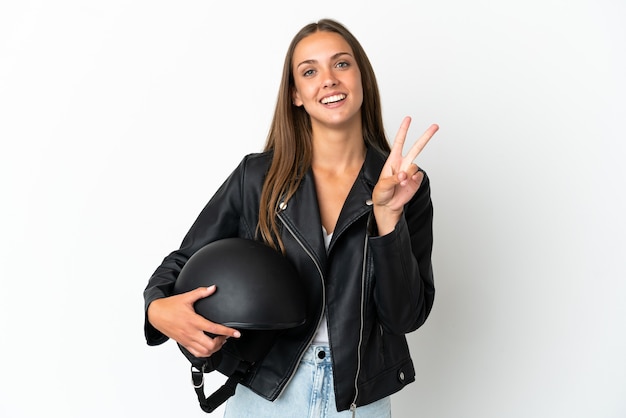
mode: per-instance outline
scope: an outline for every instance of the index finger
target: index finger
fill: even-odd
[[[398,157],[401,157],[403,148],[408,130],[411,123],[411,118],[407,115],[403,120],[400,127],[397,132],[392,146],[391,153],[392,154],[398,155]]]

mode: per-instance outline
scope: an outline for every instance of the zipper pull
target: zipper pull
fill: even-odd
[[[356,416],[356,404],[354,403],[352,403],[350,407],[350,411],[352,412],[352,418],[355,418]]]

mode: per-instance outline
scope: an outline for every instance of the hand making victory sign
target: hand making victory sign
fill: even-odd
[[[403,120],[394,140],[391,151],[384,165],[377,183],[372,194],[372,199],[374,207],[374,213],[380,235],[384,235],[392,231],[400,218],[404,206],[415,194],[419,188],[424,176],[414,161],[431,138],[439,128],[436,124],[431,125],[413,145],[405,157],[402,153],[407,133],[412,119],[407,116]]]

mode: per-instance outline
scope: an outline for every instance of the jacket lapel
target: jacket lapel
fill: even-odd
[[[313,255],[324,272],[326,263],[326,250],[322,233],[322,228],[315,186],[312,171],[309,169],[301,182],[297,192],[286,204],[282,206],[281,215],[296,236],[307,248]]]
[[[282,217],[298,238],[316,258],[324,272],[327,260],[327,254],[322,234],[322,228],[316,191],[312,172],[309,168],[296,193],[282,208],[281,213]],[[362,216],[371,213],[371,197],[373,189],[377,181],[385,161],[385,157],[376,151],[368,148],[365,161],[361,170],[347,197],[340,214],[334,231],[329,250],[342,233],[356,220]]]
[[[362,216],[371,212],[371,198],[373,189],[377,181],[384,164],[385,158],[380,154],[368,147],[365,161],[361,170],[347,197],[337,222],[331,243],[331,247],[343,232],[356,220]]]

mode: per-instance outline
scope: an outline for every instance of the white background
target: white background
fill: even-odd
[[[422,1],[213,2],[209,1],[6,1],[0,4],[0,281],[0,417],[203,417],[188,377],[188,363],[172,341],[156,348],[144,345],[142,288],[163,257],[177,246],[199,211],[244,154],[261,150],[273,111],[284,54],[293,35],[308,22],[329,16],[343,22],[361,41],[378,73],[387,130],[391,138],[404,115],[413,116],[412,139],[433,122],[442,127],[417,161],[430,174],[435,214],[434,262],[437,294],[431,317],[421,329],[409,336],[418,380],[393,398],[394,417],[442,418],[565,417],[623,418],[626,414],[626,252],[624,148],[626,137],[626,4],[618,0]],[[209,375],[214,388],[222,382],[217,373]]]

